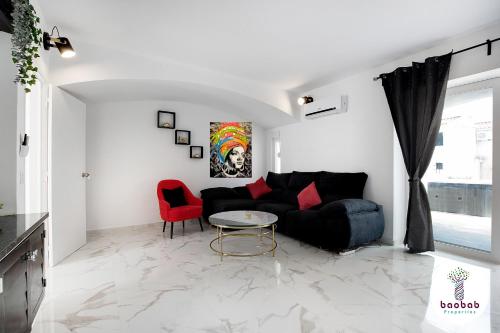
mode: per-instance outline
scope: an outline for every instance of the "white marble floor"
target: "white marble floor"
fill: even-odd
[[[495,332],[500,330],[499,267],[451,259],[442,255],[409,255],[401,249],[387,246],[366,248],[350,256],[341,256],[312,247],[278,234],[279,247],[274,258],[270,255],[248,258],[226,257],[223,262],[207,246],[216,233],[212,230],[201,233],[196,222],[186,224],[186,234],[182,236],[180,225],[175,228],[177,233],[173,240],[161,232],[160,224],[124,228],[90,233],[88,244],[48,272],[48,285],[46,295],[33,326],[33,333],[94,332],[287,332]],[[471,273],[464,285],[465,297],[463,301],[480,307],[461,311],[442,309],[441,304],[455,302],[453,284],[447,278],[449,271],[459,266]]]

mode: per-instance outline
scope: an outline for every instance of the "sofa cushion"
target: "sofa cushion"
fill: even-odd
[[[362,199],[364,189],[368,175],[362,172],[356,173],[336,173],[324,171],[320,173],[317,185],[318,191],[323,200],[329,202],[342,199],[355,198]]]
[[[254,210],[256,206],[257,201],[250,199],[222,199],[218,200],[213,200],[213,210],[212,214],[214,213],[226,211],[243,210]]]
[[[289,183],[288,184],[288,188],[295,191],[299,192],[307,186],[312,182],[315,181],[317,174],[316,172],[303,172],[293,171],[290,177]]]
[[[299,210],[305,210],[315,206],[320,205],[322,201],[316,188],[315,182],[313,182],[310,184],[301,191],[297,196],[299,206]]]
[[[288,185],[290,179],[291,173],[280,173],[268,172],[266,179],[266,183],[272,188],[275,189],[285,189],[289,186]]]
[[[247,186],[241,186],[237,187],[234,187],[232,190],[237,194],[238,198],[245,199],[250,199],[252,198],[250,194],[250,193],[246,187]]]
[[[202,190],[200,192],[204,200],[208,200],[229,199],[240,198],[240,196],[238,192],[233,189],[225,187],[217,187],[213,188],[210,188]]]
[[[276,190],[271,193],[272,197],[269,198],[273,200],[274,201],[290,204],[295,206],[298,207],[298,201],[297,196],[299,191],[285,190]],[[267,196],[263,197],[267,199]]]
[[[281,202],[281,201],[283,190],[279,189],[273,189],[272,191],[263,195],[259,198],[259,200],[270,201]]]
[[[318,210],[294,210],[292,211],[288,211],[286,217],[286,230],[287,235],[314,245],[317,246],[322,246],[325,235],[324,234],[324,228],[323,221]]]
[[[292,210],[296,210],[297,206],[291,204],[276,202],[260,202],[256,204],[256,209],[260,211],[263,211],[275,214],[279,216],[280,215],[284,215],[287,211]]]
[[[268,212],[274,214],[278,216],[277,231],[281,233],[286,233],[286,212],[297,209],[297,206],[285,203],[273,202],[264,202],[256,204],[256,209],[260,211]]]
[[[184,193],[182,186],[177,188],[171,189],[162,189],[162,191],[164,198],[169,204],[171,208],[188,205],[185,198]]]
[[[328,204],[323,206],[321,209],[324,213],[326,211],[330,214],[356,214],[368,212],[377,211],[378,209],[378,205],[372,201],[360,199],[342,199]]]
[[[261,176],[256,182],[247,184],[246,187],[250,193],[253,199],[257,199],[268,193],[272,192],[272,188],[268,186],[264,180]]]

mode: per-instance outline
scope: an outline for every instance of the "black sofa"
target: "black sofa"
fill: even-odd
[[[269,172],[266,179],[267,184],[273,191],[254,201],[245,186],[231,188],[221,187],[205,189],[201,191],[203,202],[203,215],[205,219],[217,212],[236,210],[257,210],[273,213],[278,216],[277,231],[283,234],[325,249],[335,250],[353,248],[377,240],[382,236],[384,229],[384,219],[382,206],[367,200],[363,200],[363,191],[368,176],[364,173],[305,172],[293,172],[280,174]],[[321,204],[309,210],[298,210],[297,194],[314,180],[322,201]]]

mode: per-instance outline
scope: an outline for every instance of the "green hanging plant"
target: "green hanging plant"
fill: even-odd
[[[12,50],[12,59],[17,68],[17,74],[14,81],[16,83],[21,83],[24,87],[25,92],[31,92],[30,87],[36,84],[38,68],[34,65],[34,59],[39,58],[39,51],[42,40],[42,31],[38,26],[40,19],[36,14],[34,7],[30,4],[29,0],[13,0],[13,11],[12,15],[13,19]]]

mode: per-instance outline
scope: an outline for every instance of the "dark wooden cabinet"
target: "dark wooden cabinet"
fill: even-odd
[[[44,237],[45,233],[43,225],[30,235],[28,243],[29,248],[27,262],[27,275],[28,309],[28,319],[30,324],[32,323],[44,294],[45,281],[44,274]]]
[[[5,259],[0,264],[0,276],[2,279],[2,284],[0,298],[0,328],[0,333],[23,333],[27,331],[29,326],[28,317],[28,306],[26,294],[27,282],[26,261],[25,256],[28,249],[27,243],[23,243],[16,249]]]
[[[42,224],[0,262],[0,333],[20,333],[29,332],[34,318],[43,297],[45,284],[44,273],[44,225]]]

